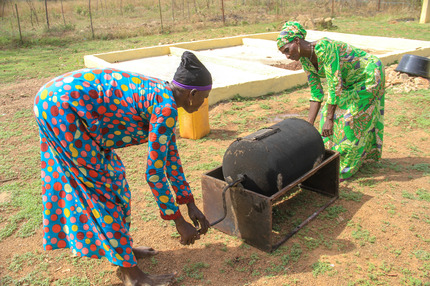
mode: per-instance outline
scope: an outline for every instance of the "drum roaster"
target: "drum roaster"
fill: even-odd
[[[264,251],[271,252],[275,250],[338,198],[339,174],[339,153],[334,151],[325,149],[321,137],[316,129],[305,120],[294,118],[289,118],[270,127],[262,129],[243,138],[239,138],[230,145],[224,155],[223,165],[202,175],[202,190],[204,214],[215,228],[228,234],[240,237],[248,244]],[[319,208],[283,237],[276,239],[273,233],[273,212],[276,207],[275,202],[290,193],[297,187],[324,195],[330,198],[328,202]]]

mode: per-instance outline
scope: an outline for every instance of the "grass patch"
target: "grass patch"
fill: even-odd
[[[0,231],[0,241],[16,232],[16,237],[27,237],[33,235],[40,226],[42,222],[43,207],[41,197],[41,184],[39,180],[31,183],[18,183],[6,184],[2,186],[2,192],[9,192],[11,200],[7,202],[0,204],[0,211],[9,214],[6,224]]]

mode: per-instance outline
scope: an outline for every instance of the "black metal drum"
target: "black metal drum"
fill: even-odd
[[[304,120],[296,118],[288,118],[270,127],[262,129],[243,138],[239,138],[230,145],[224,155],[222,167],[224,178],[227,182],[237,180],[239,175],[244,175],[245,179],[241,184],[247,189],[261,194],[267,196],[271,196],[309,171],[322,162],[325,151],[324,145],[321,136],[314,126]]]

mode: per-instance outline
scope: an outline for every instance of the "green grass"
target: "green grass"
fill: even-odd
[[[17,237],[27,237],[33,235],[40,226],[42,221],[43,208],[41,199],[34,199],[36,198],[40,198],[41,188],[41,184],[39,180],[37,180],[30,183],[14,183],[2,185],[1,192],[5,192],[10,193],[10,201],[5,202],[0,204],[0,210],[3,214],[7,213],[8,217],[6,221],[6,225],[0,230],[0,241],[7,237],[8,237],[15,233]]]

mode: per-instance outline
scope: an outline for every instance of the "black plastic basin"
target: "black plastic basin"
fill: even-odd
[[[425,57],[418,56],[409,54],[405,54],[402,58],[395,71],[399,72],[403,72],[414,76],[418,76],[428,78],[430,77],[430,59]]]

